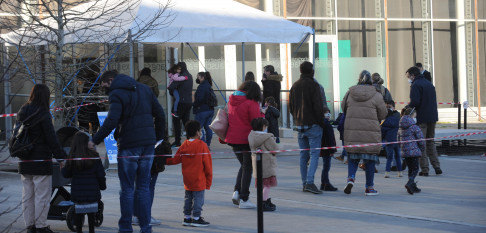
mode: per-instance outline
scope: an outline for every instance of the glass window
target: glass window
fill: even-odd
[[[341,41],[348,41],[350,45],[343,49],[350,51],[350,57],[376,57],[378,52],[377,51],[377,44],[380,38],[376,36],[381,36],[381,43],[380,45],[383,49],[384,37],[384,29],[382,21],[355,21],[343,20],[338,22],[339,29],[338,32],[338,39]],[[380,34],[377,34],[377,24],[381,25],[382,31]],[[340,53],[345,50],[341,51],[341,47],[340,46]]]
[[[479,67],[480,75],[479,73],[480,81],[480,90],[482,94],[481,95],[481,106],[486,106],[486,92],[484,91],[486,88],[486,76],[486,60],[484,59],[486,56],[486,44],[486,22],[482,22],[478,24],[478,28],[479,32],[478,34],[479,46]],[[477,81],[475,81],[476,91],[477,89]],[[484,115],[481,116],[485,117]]]
[[[477,9],[478,15],[478,19],[486,19],[486,1],[478,1],[477,4],[478,4]]]

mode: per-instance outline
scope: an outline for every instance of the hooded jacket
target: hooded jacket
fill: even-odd
[[[397,135],[399,127],[400,115],[401,114],[397,112],[399,111],[394,110],[393,112],[389,113],[385,120],[382,124],[382,138],[387,142],[396,142],[397,140]]]
[[[275,151],[280,149],[276,142],[275,137],[270,133],[266,133],[262,131],[254,131],[252,130],[248,136],[249,145],[252,151],[256,151],[258,148],[264,151]],[[262,178],[268,178],[276,175],[277,162],[275,154],[267,153],[262,154]],[[252,152],[252,157],[253,175],[256,179],[256,170],[257,172],[256,163],[256,154]]]
[[[166,158],[166,165],[173,165],[177,164],[182,163],[182,171],[184,186],[185,190],[192,191],[201,191],[207,189],[209,190],[211,186],[213,173],[212,172],[212,160],[210,152],[205,142],[199,139],[193,140],[186,140],[180,147],[175,154],[174,158]]]
[[[266,111],[265,112],[265,118],[269,123],[268,128],[268,132],[273,134],[275,137],[279,137],[279,133],[278,118],[280,117],[280,113],[278,109],[272,106],[268,106]]]
[[[109,135],[112,130],[116,128],[115,137],[119,149],[124,149],[150,145],[154,145],[156,141],[163,139],[165,136],[165,117],[163,109],[149,87],[143,84],[137,82],[132,78],[123,74],[118,74],[111,83],[109,95],[110,108],[107,117],[97,133],[93,137],[92,141],[96,144],[101,143],[105,137]]]
[[[248,135],[252,129],[251,125],[251,121],[256,118],[264,117],[260,110],[260,105],[256,101],[247,99],[246,94],[240,91],[236,91],[233,95],[230,96],[228,104],[228,129],[225,141],[230,144],[248,144]]]
[[[324,116],[324,110],[322,101],[323,101],[319,85],[317,85],[312,75],[308,74],[302,74],[299,80],[296,81],[292,86],[290,91],[289,102],[289,108],[294,120],[294,124],[297,126],[301,126],[306,125],[310,126],[314,124],[320,125],[323,129],[325,127],[323,122]]]
[[[381,143],[382,139],[381,134],[380,121],[386,117],[387,111],[382,95],[376,91],[375,87],[368,85],[357,85],[351,87],[345,95],[342,104],[343,111],[346,113],[346,117],[344,127],[344,141],[345,145],[355,145],[373,143]],[[346,148],[347,152],[353,154],[378,154],[381,149],[381,145],[374,145],[376,146],[358,147],[354,147]]]
[[[277,108],[280,109],[280,100],[281,82],[283,78],[283,76],[282,75],[275,72],[275,73],[270,75],[265,79],[267,80],[262,80],[263,90],[263,102],[262,100],[263,104],[265,99],[266,98],[270,96],[274,97],[275,101],[277,104]]]
[[[203,80],[199,85],[194,95],[193,112],[195,114],[202,112],[210,111],[214,111],[214,107],[210,107],[208,104],[211,90],[212,92],[212,88],[211,86],[207,80]]]
[[[51,114],[46,110],[41,110],[28,121],[34,125],[29,130],[29,135],[32,140],[34,140],[34,146],[28,159],[31,160],[48,160],[50,161],[38,162],[19,162],[19,174],[36,175],[52,175],[53,171],[52,162],[53,153],[56,159],[62,159],[66,158],[66,153],[61,146],[56,135],[52,121]],[[40,107],[29,104],[25,104],[20,109],[17,116],[17,120],[22,121],[37,111]]]
[[[400,120],[399,126],[400,128],[398,135],[398,141],[408,141],[412,140],[423,139],[423,134],[420,128],[416,125],[411,117],[405,114]],[[400,146],[402,153],[402,157],[418,157],[422,156],[422,153],[425,149],[425,141],[413,141],[409,142],[401,142]]]
[[[410,102],[409,106],[415,108],[417,113],[417,124],[426,123],[432,123],[438,121],[438,113],[436,93],[435,87],[432,84],[432,83],[426,80],[423,75],[418,75],[413,81],[411,86],[410,95]]]

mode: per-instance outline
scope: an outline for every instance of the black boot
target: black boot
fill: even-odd
[[[35,225],[30,225],[32,226],[28,226],[27,229],[27,233],[36,233],[36,230]]]
[[[268,198],[267,201],[272,208],[276,209],[276,205],[271,202],[271,198]]]
[[[338,189],[331,184],[329,183],[327,184],[321,184],[320,190],[327,191],[337,191]]]
[[[265,200],[267,201],[263,201],[263,211],[275,211],[276,207],[275,209],[275,206],[271,206],[273,205],[270,200]]]
[[[413,186],[415,183],[411,180],[410,180],[406,183],[405,187],[407,191],[410,195],[413,195],[414,191]]]
[[[416,186],[418,185],[414,182],[413,184],[412,182],[412,188],[414,193],[420,193],[421,191],[421,189]]]

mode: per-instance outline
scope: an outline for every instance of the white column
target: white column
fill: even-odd
[[[236,54],[236,46],[234,45],[225,45],[224,48],[225,70],[226,89],[237,89],[237,68],[236,61],[237,63]],[[232,94],[231,92],[226,92],[226,97],[228,98],[230,97],[228,96]]]
[[[198,64],[199,64],[199,70],[200,72],[204,72],[206,71],[205,66],[206,68],[205,57],[205,47],[203,46],[198,46],[198,54],[199,60],[200,60]]]
[[[459,94],[459,102],[461,103],[467,100],[467,80],[466,57],[466,43],[465,32],[464,11],[464,0],[456,0],[456,13],[458,21],[457,24],[457,42],[456,46],[457,52],[457,68],[458,72]]]
[[[292,83],[291,66],[291,44],[280,44],[280,57],[281,71],[280,71],[283,77],[283,79],[281,83],[281,90],[290,90],[290,85],[289,87],[288,83]],[[282,125],[285,127],[283,128],[287,127],[288,121],[287,115],[288,101],[288,93],[285,93],[281,94],[281,100],[282,104],[281,109]]]
[[[263,73],[262,68],[263,70],[262,61],[262,55],[261,44],[255,44],[256,68],[254,75],[256,76],[255,79],[256,82],[260,84]]]
[[[340,92],[339,71],[339,57],[338,44],[338,40],[337,36],[334,36],[332,40],[332,52],[333,72],[333,85],[334,101],[341,101],[340,96]],[[333,106],[334,110],[335,118],[337,118],[339,113],[340,112],[341,112],[340,106],[340,102],[336,103],[337,102],[334,102],[327,106]]]

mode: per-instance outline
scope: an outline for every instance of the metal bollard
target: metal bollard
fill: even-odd
[[[256,149],[259,151],[256,153],[257,177],[257,212],[258,212],[257,216],[258,224],[258,233],[262,233],[264,232],[263,223],[263,195],[262,174],[262,156],[261,149]]]
[[[461,104],[458,104],[458,129],[461,129]]]
[[[463,103],[464,113],[464,129],[467,129],[467,109],[469,108],[469,104],[468,101],[464,101]]]

